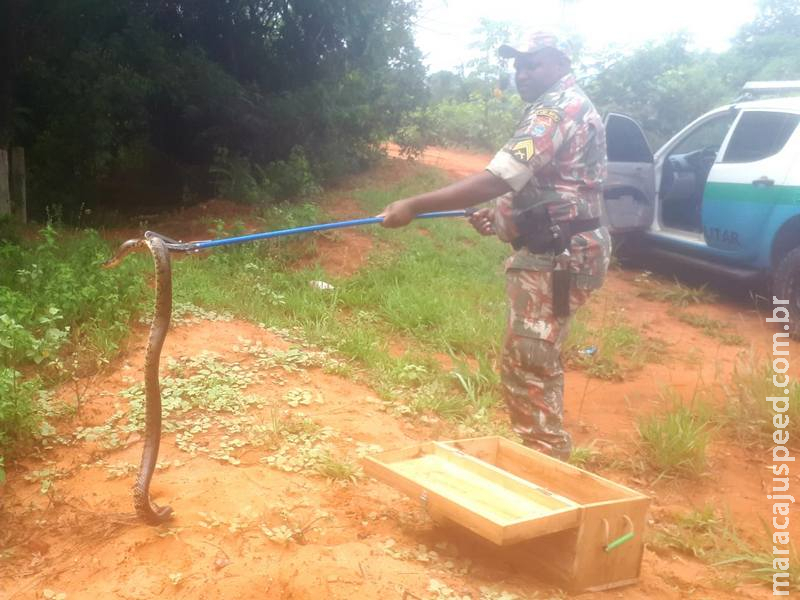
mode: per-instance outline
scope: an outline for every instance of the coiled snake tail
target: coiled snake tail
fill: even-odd
[[[137,250],[147,248],[153,257],[155,270],[155,309],[145,356],[145,399],[146,403],[144,448],[136,482],[133,488],[134,504],[137,515],[149,524],[157,525],[171,518],[173,511],[170,506],[158,506],[150,500],[149,488],[157,461],[160,443],[162,412],[159,376],[160,355],[170,322],[172,306],[172,283],[169,251],[164,241],[159,236],[146,232],[144,239],[135,239],[124,242],[114,256],[103,265],[107,268],[114,267],[120,263],[126,255]]]

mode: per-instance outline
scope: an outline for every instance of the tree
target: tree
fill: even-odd
[[[791,36],[796,37],[800,35],[800,5],[794,0],[759,0],[759,14],[751,24],[745,25],[737,35],[737,41],[741,43],[751,41],[755,38],[768,35]]]
[[[707,53],[694,53],[688,50],[688,37],[680,33],[660,44],[650,44],[627,56],[614,56],[606,58],[607,63],[594,65],[585,86],[589,95],[602,112],[620,112],[630,115],[642,124],[655,148],[694,118],[718,104],[728,91],[728,87],[717,67],[718,56]]]
[[[736,37],[731,51],[724,57],[725,69],[730,75],[732,84],[738,86],[749,80],[792,80],[800,78],[800,46],[796,43],[800,34],[800,4],[793,0],[761,0],[759,4],[759,14],[752,24],[743,27]]]
[[[222,149],[250,163],[261,164],[288,159],[294,147],[305,147],[315,176],[326,177],[360,168],[382,138],[397,126],[403,113],[416,107],[424,99],[423,70],[410,28],[417,2],[410,0],[345,0],[333,3],[322,0],[67,0],[15,0],[20,8],[17,31],[27,56],[13,77],[0,90],[0,99],[13,102],[20,116],[10,127],[10,135],[29,148],[31,203],[42,217],[47,206],[64,207],[63,217],[74,219],[82,204],[122,208],[128,203],[140,206],[146,197],[154,204],[179,201],[186,187],[206,194],[209,168]]]

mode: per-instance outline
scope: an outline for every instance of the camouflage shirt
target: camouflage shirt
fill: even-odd
[[[495,227],[500,238],[509,241],[518,236],[509,215],[512,208],[524,208],[545,204],[553,221],[600,217],[602,206],[602,183],[606,173],[605,131],[600,117],[589,99],[576,83],[572,74],[562,78],[532,104],[528,106],[511,139],[494,157],[486,170],[506,181],[514,191],[498,199],[496,206]]]
[[[526,108],[513,136],[495,156],[487,167],[488,171],[504,180],[513,191],[495,200],[493,220],[495,232],[503,241],[512,241],[519,235],[511,217],[512,210],[544,205],[553,221],[600,217],[602,213],[602,183],[606,173],[606,155],[605,130],[602,121],[593,104],[577,84],[573,75],[569,73]],[[610,247],[607,231],[602,228],[573,237],[572,250],[572,272],[585,275],[605,273]],[[512,256],[507,266],[540,270],[542,259],[524,249]],[[585,287],[599,287],[599,282]],[[591,256],[586,256],[589,247]]]

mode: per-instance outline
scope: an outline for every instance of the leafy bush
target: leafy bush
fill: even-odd
[[[22,3],[7,26],[19,60],[7,68],[15,84],[9,112],[14,117],[5,133],[15,144],[26,148],[29,172],[29,205],[33,218],[44,218],[47,207],[58,207],[66,223],[77,223],[83,202],[92,210],[140,202],[145,192],[158,195],[161,207],[182,197],[180,191],[204,194],[218,174],[208,177],[217,147],[229,148],[234,189],[245,197],[261,191],[261,174],[275,187],[268,192],[278,198],[308,194],[317,182],[360,169],[397,125],[402,114],[419,106],[424,95],[424,68],[413,38],[413,19],[417,6],[412,0],[356,0],[344,3],[309,0],[301,8],[292,3],[139,3],[120,0],[54,1],[43,29],[39,4]],[[307,159],[295,147],[307,148]],[[263,173],[246,166],[261,165]]]
[[[414,112],[408,115],[395,137],[395,141],[410,155],[417,153],[427,145],[453,145],[489,151],[498,150],[513,134],[515,125],[522,115],[523,104],[520,98],[514,94],[503,93],[499,91],[490,94],[472,93],[467,100],[447,99],[437,103],[424,110]]]
[[[301,146],[294,146],[291,151],[287,160],[274,161],[266,166],[263,171],[272,188],[274,197],[278,199],[284,199],[315,196],[320,193],[321,189],[315,179],[305,152]]]
[[[210,173],[213,179],[216,194],[225,198],[249,203],[270,202],[272,198],[269,186],[269,182],[261,169],[252,165],[246,157],[231,154],[227,148],[218,148],[214,161],[210,168]]]
[[[252,203],[269,204],[278,200],[301,197],[314,197],[322,190],[317,183],[310,164],[302,147],[296,145],[291,151],[286,161],[280,160],[270,163],[263,168],[254,164],[243,156],[233,155],[225,148],[218,149],[216,157],[210,171],[215,180],[215,186],[218,194],[227,198]]]
[[[16,221],[12,219],[11,215],[0,215],[0,244],[5,243],[19,243],[20,239],[19,227]]]
[[[8,368],[0,368],[0,473],[2,473],[2,457],[4,450],[13,443],[28,439],[35,430],[38,423],[38,416],[35,403],[38,392],[39,384],[38,380],[23,381],[22,376],[18,371]]]
[[[21,326],[35,337],[39,346],[49,340],[49,350],[56,352],[67,331],[77,326],[84,330],[93,329],[92,335],[104,338],[92,340],[109,349],[126,333],[126,325],[143,292],[142,282],[130,276],[135,261],[129,260],[115,270],[101,269],[101,264],[108,256],[107,246],[93,230],[71,239],[48,226],[41,233],[41,240],[32,248],[9,245],[0,248],[0,293],[4,300],[5,314],[9,317],[4,326],[15,331],[12,321]],[[36,345],[29,341],[24,359],[17,356],[14,360],[36,360]],[[102,328],[92,328],[93,324],[102,324]],[[20,341],[26,336],[18,334]]]
[[[144,294],[143,281],[132,273],[144,263],[130,259],[114,270],[101,269],[101,264],[108,254],[107,245],[93,230],[70,238],[48,226],[42,230],[40,240],[31,247],[8,244],[0,245],[0,304],[4,308],[0,318],[0,454],[8,454],[13,444],[31,437],[38,422],[36,401],[42,386],[66,373],[63,359],[65,351],[72,350],[102,358],[112,355],[128,331],[127,325]],[[33,363],[41,377],[27,380],[20,373]]]
[[[31,362],[38,364],[58,351],[67,335],[68,327],[63,329],[59,328],[58,324],[61,319],[58,308],[50,307],[47,315],[40,316],[28,325],[31,329],[27,329],[7,314],[0,314],[0,363],[10,365]],[[4,295],[0,289],[0,297]]]

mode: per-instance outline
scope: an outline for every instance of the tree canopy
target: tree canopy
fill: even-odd
[[[800,80],[800,46],[796,42],[800,33],[800,4],[791,0],[761,0],[759,15],[754,22],[744,26],[733,40],[729,50],[718,54],[690,50],[690,39],[684,35],[677,35],[659,44],[651,44],[628,56],[609,56],[603,62],[591,66],[592,76],[586,80],[587,91],[601,109],[627,113],[640,121],[655,145],[659,145],[694,118],[716,106],[735,100],[745,82],[753,80]]]
[[[188,202],[221,190],[243,198],[278,198],[304,192],[331,178],[362,168],[376,155],[378,144],[392,134],[406,144],[451,143],[492,150],[509,135],[522,104],[508,88],[508,74],[496,55],[496,48],[516,31],[512,24],[483,21],[474,33],[480,57],[455,72],[439,72],[426,77],[412,33],[418,0],[106,0],[6,0],[0,31],[0,53],[7,68],[0,70],[0,147],[23,146],[27,153],[30,216],[77,221],[85,208],[136,211]],[[603,56],[578,58],[576,72],[599,109],[629,114],[641,122],[656,146],[696,116],[736,97],[744,81],[759,79],[800,79],[800,4],[793,0],[761,0],[759,16],[739,31],[728,52],[696,52],[685,34],[623,54],[612,51]]]
[[[587,55],[580,39],[571,40],[579,53],[573,65],[580,81],[601,112],[620,112],[630,115],[642,124],[655,148],[692,120],[712,108],[735,100],[745,82],[752,80],[800,80],[800,44],[795,43],[800,36],[800,4],[794,0],[761,0],[757,18],[739,31],[728,50],[721,53],[694,50],[687,34],[677,34],[665,40],[650,43],[628,54],[612,49],[599,56]],[[456,73],[444,72],[434,74],[429,78],[433,104],[422,112],[423,128],[406,123],[404,140],[418,144],[427,142],[464,144],[488,150],[495,149],[510,133],[514,120],[509,111],[519,111],[519,104],[513,101],[499,102],[507,93],[497,94],[499,70],[496,59],[496,47],[515,32],[514,24],[485,21],[475,33],[481,56]]]
[[[416,3],[408,0],[346,0],[334,3],[321,0],[143,0],[10,0],[4,45],[10,67],[0,86],[0,145],[18,145],[27,148],[33,209],[40,214],[50,205],[73,211],[84,203],[135,201],[142,204],[180,199],[181,195],[206,192],[209,168],[217,156],[244,157],[258,165],[288,159],[294,147],[303,149],[316,176],[321,178],[357,169],[394,126],[401,113],[422,101],[424,72],[410,29]]]

